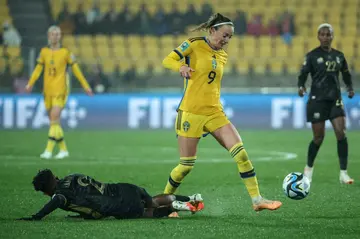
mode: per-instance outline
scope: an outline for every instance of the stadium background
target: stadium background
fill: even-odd
[[[105,121],[114,121],[114,114],[124,119],[112,125],[121,128],[132,128],[131,115],[135,110],[139,115],[141,107],[146,108],[139,127],[162,128],[169,128],[168,123],[163,124],[161,118],[171,114],[176,102],[181,96],[183,83],[178,74],[164,69],[161,63],[163,58],[175,47],[190,36],[206,34],[188,32],[193,26],[205,21],[213,12],[220,12],[230,17],[235,22],[235,34],[228,47],[229,57],[223,82],[223,100],[235,124],[247,128],[278,128],[273,121],[286,120],[279,124],[289,128],[305,128],[304,101],[295,98],[297,75],[306,52],[317,46],[316,29],[320,23],[328,22],[333,25],[335,32],[334,47],[344,52],[353,74],[354,86],[358,86],[360,69],[359,10],[360,2],[355,0],[334,0],[304,1],[291,0],[197,1],[187,0],[182,2],[159,0],[144,1],[106,0],[99,1],[87,0],[68,1],[64,0],[33,0],[29,1],[15,0],[0,0],[0,21],[4,27],[8,22],[16,29],[21,38],[21,44],[5,45],[5,27],[2,33],[4,39],[0,52],[1,93],[11,93],[0,95],[1,128],[41,128],[47,125],[46,115],[41,102],[41,98],[36,95],[23,95],[24,87],[36,63],[36,58],[41,48],[47,44],[46,30],[52,24],[60,25],[63,32],[63,45],[73,51],[94,91],[99,94],[113,93],[110,95],[91,98],[72,96],[66,109],[73,114],[63,114],[64,120],[72,119],[70,124],[65,123],[65,127],[109,126]],[[346,105],[349,118],[350,127],[360,128],[360,103],[357,97]],[[72,93],[81,92],[79,84],[74,78],[72,84]],[[31,125],[40,110],[43,120],[35,127]],[[137,109],[132,107],[132,101],[145,100]],[[41,78],[35,85],[35,92],[41,93]],[[281,111],[276,111],[277,102],[282,102]],[[171,107],[165,108],[168,101],[173,102]],[[26,118],[25,123],[21,123],[17,118]],[[107,107],[94,107],[94,105],[104,105],[106,101]],[[123,107],[117,108],[120,101]],[[102,114],[103,117],[92,116]],[[75,119],[80,122],[75,124]]]

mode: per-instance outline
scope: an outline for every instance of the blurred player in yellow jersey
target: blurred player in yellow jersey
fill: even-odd
[[[69,91],[69,78],[66,70],[68,65],[71,66],[74,74],[77,78],[88,95],[92,96],[92,90],[84,77],[76,61],[74,56],[68,49],[61,47],[60,43],[61,37],[61,31],[59,27],[55,26],[51,26],[48,30],[48,46],[41,49],[40,55],[37,60],[37,65],[26,87],[27,92],[31,92],[34,84],[39,77],[44,69],[44,82],[43,89],[44,101],[48,114],[50,122],[50,127],[48,137],[48,142],[45,151],[40,156],[41,158],[50,159],[56,143],[59,145],[59,153],[54,157],[60,159],[70,156],[66,146],[64,138],[64,134],[60,124],[60,118],[61,112],[66,103]]]
[[[240,175],[244,182],[251,198],[254,210],[259,211],[264,209],[275,210],[279,208],[282,204],[281,202],[268,200],[263,198],[260,193],[256,176],[254,169],[246,151],[238,131],[228,119],[223,110],[220,100],[220,89],[224,66],[227,61],[227,53],[223,48],[230,40],[234,31],[234,26],[230,19],[218,13],[209,18],[207,22],[203,23],[193,30],[205,30],[210,33],[207,37],[197,37],[186,40],[163,60],[163,65],[167,68],[180,73],[185,82],[184,90],[184,94],[178,108],[178,113],[175,126],[178,137],[178,143],[180,155],[180,163],[172,171],[165,189],[164,193],[168,194],[173,193],[180,185],[184,178],[193,168],[196,160],[197,146],[200,139],[204,133],[210,133],[223,147],[227,149],[237,164]]]

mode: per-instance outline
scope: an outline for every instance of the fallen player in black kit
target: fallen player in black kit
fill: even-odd
[[[20,218],[19,220],[40,220],[58,208],[78,213],[78,217],[86,219],[100,219],[113,216],[118,219],[151,218],[159,218],[166,217],[173,212],[182,211],[189,211],[194,213],[204,208],[203,200],[200,194],[195,194],[191,196],[183,196],[168,194],[159,195],[152,197],[142,188],[132,184],[124,183],[120,183],[112,184],[99,182],[88,176],[81,174],[75,174],[69,175],[61,179],[57,178],[49,168],[38,172],[33,180],[33,184],[36,191],[40,191],[51,197],[51,200],[37,213],[29,217]]]

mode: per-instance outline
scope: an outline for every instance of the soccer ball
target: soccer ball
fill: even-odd
[[[292,199],[296,200],[300,200],[306,198],[309,193],[310,187],[310,183],[307,177],[305,177],[302,173],[298,172],[292,172],[285,177],[283,183],[283,190],[286,196]]]

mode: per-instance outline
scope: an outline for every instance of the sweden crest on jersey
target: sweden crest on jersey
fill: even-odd
[[[215,70],[217,68],[217,64],[216,59],[213,58],[212,63],[212,68]]]

